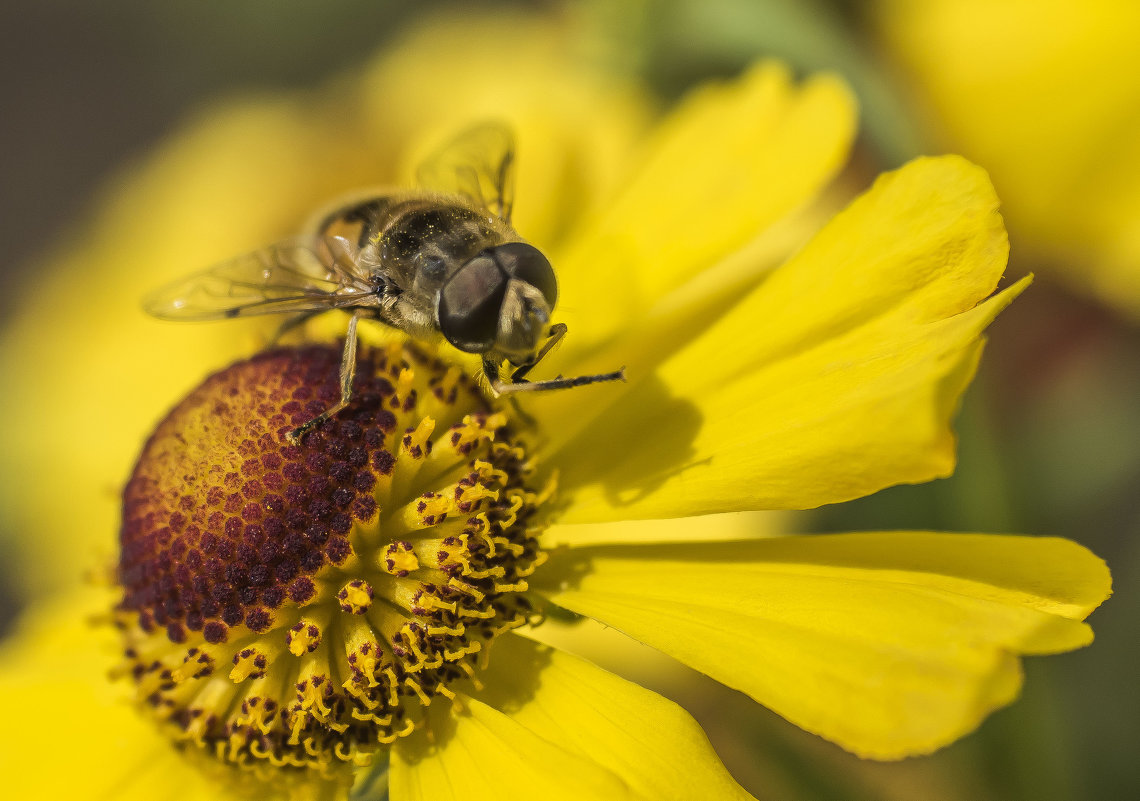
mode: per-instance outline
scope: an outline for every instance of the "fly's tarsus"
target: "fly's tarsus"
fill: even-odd
[[[532,391],[541,391],[567,389],[599,383],[618,381],[626,382],[625,367],[618,370],[602,374],[588,375],[566,378],[560,376],[553,379],[538,381],[522,381],[509,383],[498,379],[492,380],[492,388],[500,395]]]
[[[357,326],[362,313],[357,309],[350,318],[345,341],[339,375],[340,397],[339,401],[312,419],[287,433],[287,440],[294,445],[300,445],[306,434],[332,417],[348,405],[352,397],[352,388],[356,365],[357,343]]]
[[[286,434],[286,438],[289,443],[296,446],[300,446],[305,436],[311,431],[332,417],[342,407],[339,403],[337,406],[320,414],[316,417],[302,425],[290,431]]]

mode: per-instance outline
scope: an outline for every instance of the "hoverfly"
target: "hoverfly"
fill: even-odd
[[[144,300],[144,310],[157,318],[182,321],[215,320],[266,314],[295,315],[283,327],[333,308],[350,311],[340,371],[340,401],[288,434],[293,443],[343,409],[351,400],[359,319],[374,319],[424,341],[444,339],[460,351],[482,355],[482,369],[494,396],[521,391],[562,389],[624,379],[624,371],[530,382],[524,378],[568,331],[565,324],[549,324],[558,294],[557,278],[549,261],[538,249],[522,240],[511,225],[514,149],[511,131],[496,124],[482,124],[459,135],[421,165],[417,173],[419,189],[358,197],[319,217],[307,234],[248,253],[158,289]],[[501,374],[504,361],[511,367],[506,378]]]

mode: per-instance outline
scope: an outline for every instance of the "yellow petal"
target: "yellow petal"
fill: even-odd
[[[566,652],[540,645],[522,637],[509,637],[495,643],[490,667],[482,676],[487,687],[477,697],[510,715],[512,720],[534,734],[611,771],[629,786],[632,797],[652,801],[696,799],[750,799],[725,770],[701,729],[683,709],[660,696]],[[525,678],[530,676],[536,677],[533,686]]]
[[[612,521],[598,524],[554,524],[543,532],[541,541],[545,549],[566,545],[610,544],[644,542],[687,542],[754,538],[778,536],[787,532],[787,512],[744,512],[705,515],[700,517],[686,518]]]
[[[391,801],[523,801],[527,799],[548,799],[552,801],[615,800],[631,798],[628,787],[617,775],[540,737],[510,717],[473,698],[463,698],[465,711],[449,718],[449,709],[432,717],[431,731],[434,743],[428,744],[425,737],[415,736],[402,740],[392,749],[390,768],[389,789]]]
[[[1079,545],[1060,539],[900,532],[799,537],[716,544],[595,547],[565,550],[540,573],[538,589],[559,605],[612,626],[753,697],[796,724],[863,756],[888,759],[931,751],[973,730],[989,712],[1014,700],[1022,682],[1018,654],[1056,653],[1090,643],[1092,631],[1080,621],[1109,594],[1110,577],[1104,563]]]
[[[630,366],[634,386],[599,419],[580,425],[570,416],[555,431],[586,429],[550,460],[562,469],[562,485],[576,489],[566,523],[633,517],[661,517],[745,509],[807,508],[861,496],[893,484],[922,482],[952,472],[955,453],[949,422],[975,368],[981,347],[980,333],[1020,286],[977,306],[993,289],[1005,265],[1007,243],[992,188],[983,171],[956,157],[919,160],[878,180],[873,188],[832,221],[805,249],[711,327],[647,376]]]
[[[274,793],[217,765],[218,773],[228,775],[232,782],[210,777],[180,753],[126,700],[124,687],[113,685],[108,678],[113,652],[111,629],[99,630],[85,622],[92,605],[75,595],[51,606],[43,606],[30,615],[0,655],[0,695],[3,699],[5,724],[0,731],[0,752],[3,756],[5,797],[15,798],[71,799],[75,801],[155,801],[221,801],[252,798],[286,798],[286,793]],[[307,798],[319,797],[315,789]]]
[[[646,147],[646,155],[624,192],[586,221],[567,252],[555,255],[560,272],[561,296],[558,315],[567,321],[577,341],[567,340],[567,354],[610,336],[673,290],[737,250],[815,197],[844,163],[855,128],[854,102],[846,86],[831,76],[817,76],[798,86],[785,66],[765,62],[733,83],[699,89],[673,112]],[[754,275],[765,265],[754,261],[738,264],[736,280]]]

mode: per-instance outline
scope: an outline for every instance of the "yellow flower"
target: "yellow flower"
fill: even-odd
[[[740,535],[740,520],[713,512],[812,507],[949,474],[955,459],[949,421],[980,357],[983,330],[1024,284],[993,294],[1005,265],[1008,244],[987,175],[958,157],[922,159],[886,176],[820,228],[818,198],[843,164],[856,125],[848,90],[827,75],[796,84],[780,65],[759,65],[736,82],[699,89],[634,146],[644,115],[635,90],[583,74],[560,36],[540,23],[511,19],[513,39],[525,45],[475,65],[446,62],[449,42],[486,39],[472,24],[438,25],[379,64],[355,89],[312,100],[241,105],[181,136],[113,198],[108,212],[45,279],[3,339],[4,374],[24,376],[4,396],[6,420],[26,420],[5,455],[5,507],[28,539],[31,611],[0,661],[7,788],[15,794],[101,798],[337,797],[344,784],[303,768],[230,771],[210,711],[245,731],[269,722],[239,705],[267,658],[297,690],[278,695],[313,739],[297,738],[313,759],[353,762],[351,728],[313,678],[353,674],[346,655],[368,637],[354,621],[381,601],[419,616],[389,587],[348,578],[384,553],[394,586],[439,561],[477,591],[491,581],[495,603],[475,608],[497,627],[484,648],[442,662],[469,665],[476,680],[425,672],[438,644],[419,642],[423,654],[394,654],[395,633],[380,632],[410,681],[391,720],[370,683],[337,682],[332,692],[360,691],[359,723],[391,740],[389,773],[358,771],[356,793],[397,799],[750,797],[729,777],[696,724],[678,706],[569,652],[539,644],[565,614],[531,630],[527,609],[559,608],[598,620],[691,665],[857,754],[886,759],[927,752],[960,737],[1019,692],[1020,656],[1080,648],[1093,637],[1083,620],[1109,593],[1108,569],[1081,546],[1060,539],[898,532],[758,539]],[[394,393],[440,407],[430,414],[417,407],[390,479],[420,492],[431,475],[454,492],[395,509],[409,542],[375,542],[370,509],[362,508],[334,559],[312,568],[316,593],[280,603],[281,614],[304,614],[314,596],[331,616],[284,638],[257,637],[258,619],[217,612],[225,626],[144,634],[118,612],[132,647],[126,655],[111,631],[86,625],[100,593],[69,587],[115,525],[111,493],[161,409],[214,369],[258,349],[265,327],[165,327],[130,315],[143,287],[281,236],[328,192],[389,177],[370,146],[386,130],[393,153],[416,123],[441,132],[490,113],[513,121],[520,133],[519,230],[551,256],[562,281],[558,314],[572,334],[550,360],[566,376],[626,366],[630,381],[528,398],[534,433],[510,428],[449,369],[389,343],[366,350],[378,365],[395,364]],[[249,399],[294,368],[256,372],[269,359],[321,360],[335,385],[328,347],[266,355],[219,373],[158,428],[126,494],[123,544],[132,544],[141,479],[199,481],[198,474],[150,473],[171,441],[241,467],[232,450],[218,456],[218,424],[269,412],[213,408],[220,386]],[[448,541],[431,553],[414,546],[474,486],[497,502],[486,523],[512,561]],[[485,460],[462,491],[454,473],[406,467],[455,445],[424,421],[449,414]],[[630,541],[617,521],[688,518],[691,542]],[[195,743],[181,752],[125,699],[130,682]],[[434,399],[433,387],[457,384],[464,407]],[[219,667],[215,646],[250,645]],[[127,661],[132,676],[111,684],[106,671]],[[432,635],[459,648],[461,634],[441,630]],[[130,551],[119,577],[131,591]],[[619,183],[622,157],[636,165]],[[266,766],[253,748],[238,755]]]
[[[931,127],[941,143],[966,155],[989,170],[1004,204],[1014,239],[1025,256],[1099,295],[1103,300],[1135,315],[1140,314],[1140,242],[1135,221],[1140,212],[1140,140],[1135,133],[1140,104],[1140,74],[1135,68],[1135,43],[1140,35],[1140,6],[1129,0],[1055,0],[943,1],[884,0],[876,7],[876,22],[885,43],[930,116]]]

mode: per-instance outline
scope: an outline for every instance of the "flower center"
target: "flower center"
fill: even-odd
[[[359,353],[352,404],[294,447],[285,436],[338,398],[339,348],[318,346],[270,351],[216,373],[172,411],[148,441],[124,493],[117,623],[123,632],[128,668],[140,698],[178,739],[199,744],[229,763],[310,766],[326,773],[338,764],[365,764],[373,753],[414,730],[434,697],[454,698],[450,684],[475,676],[480,655],[497,635],[537,617],[526,597],[527,578],[545,558],[537,546],[538,510],[553,489],[538,492],[527,483],[532,466],[524,449],[512,438],[505,413],[493,409],[460,369],[402,343]]]

